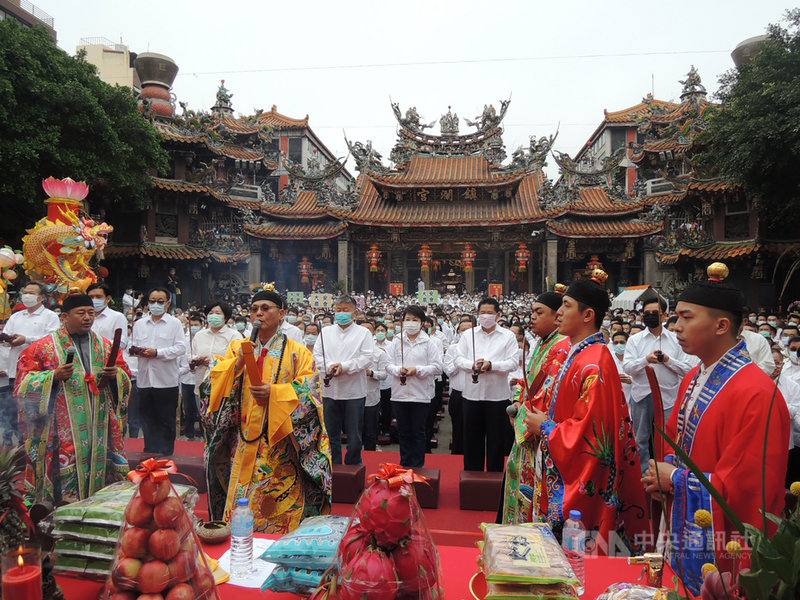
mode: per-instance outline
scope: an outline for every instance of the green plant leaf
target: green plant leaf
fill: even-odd
[[[771,595],[771,591],[778,579],[775,573],[762,569],[745,573],[739,573],[739,583],[748,591],[748,597],[752,599],[768,599]]]

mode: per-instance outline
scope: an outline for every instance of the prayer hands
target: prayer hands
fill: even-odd
[[[265,383],[259,386],[251,386],[250,391],[252,396],[256,401],[259,405],[264,405],[268,402],[270,393],[270,387],[271,387],[269,383]]]
[[[669,362],[669,356],[658,350],[649,354],[646,358],[647,362],[652,364],[665,363]]]
[[[68,379],[72,376],[74,371],[74,367],[72,363],[64,363],[55,368],[53,377],[57,381],[64,381]]]
[[[410,376],[414,376],[417,372],[417,368],[415,367],[404,367],[400,370],[401,375]]]
[[[328,375],[335,377],[341,375],[342,373],[342,366],[339,362],[335,364],[330,366],[328,370]]]
[[[677,468],[668,463],[662,462],[657,463],[651,459],[647,471],[641,481],[645,484],[645,492],[653,494],[656,499],[663,499],[659,490],[663,490],[665,494],[672,493],[673,489],[672,474]],[[658,472],[656,474],[656,466]]]
[[[486,372],[491,370],[491,361],[487,361],[484,359],[477,359],[473,365],[473,371],[478,372]]]
[[[143,347],[139,349],[138,355],[142,357],[149,358],[157,358],[157,349]]]

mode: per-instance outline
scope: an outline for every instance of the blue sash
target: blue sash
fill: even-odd
[[[675,489],[671,514],[672,542],[670,561],[675,572],[682,577],[690,591],[695,595],[699,594],[703,579],[702,568],[703,563],[714,563],[716,559],[714,546],[715,534],[713,525],[704,530],[695,523],[695,511],[703,509],[714,515],[712,499],[708,492],[677,455],[670,455],[667,459],[679,469],[672,475]],[[739,370],[751,362],[745,347],[745,342],[741,341],[721,358],[706,382],[689,414],[686,416],[686,408],[699,377],[699,370],[688,387],[680,404],[678,419],[678,444],[687,454],[691,455],[694,439],[701,420],[714,398]],[[704,474],[714,484],[711,473]]]

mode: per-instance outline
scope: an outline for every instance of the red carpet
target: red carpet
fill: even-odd
[[[425,467],[441,469],[439,505],[436,509],[423,509],[427,525],[432,531],[436,545],[465,546],[473,546],[475,542],[482,538],[479,525],[484,521],[495,522],[496,512],[484,511],[462,511],[459,507],[459,475],[463,467],[463,457],[458,455],[442,454],[427,454]],[[379,465],[384,462],[399,463],[399,452],[363,451],[363,458],[368,474],[376,472]],[[204,444],[198,441],[175,441],[175,462],[180,464],[180,456],[202,456]],[[355,505],[334,503],[332,514],[350,516]],[[143,438],[127,439],[125,445],[127,451],[143,452]],[[203,493],[195,511],[202,517],[207,519],[207,497]]]

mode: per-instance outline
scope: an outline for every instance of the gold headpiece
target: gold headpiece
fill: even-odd
[[[710,281],[721,282],[729,276],[730,272],[728,267],[724,263],[720,262],[714,262],[707,267],[707,274]]]
[[[608,274],[603,270],[598,268],[593,270],[590,276],[590,278],[599,284],[605,286],[606,281],[608,278]]]
[[[562,295],[566,292],[567,288],[568,287],[564,284],[560,283],[556,283],[554,287],[554,292],[558,294]]]
[[[275,287],[274,282],[262,282],[251,286],[252,291],[276,291]]]

